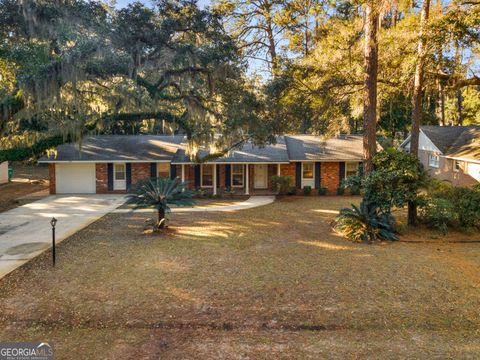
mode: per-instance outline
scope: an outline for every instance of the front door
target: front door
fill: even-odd
[[[126,190],[126,168],[125,164],[120,163],[116,163],[115,165],[114,163],[114,180],[113,189],[116,190]]]
[[[261,165],[255,165],[254,168],[254,188],[259,189],[266,189],[268,186],[267,175],[268,177],[268,166],[263,164]]]

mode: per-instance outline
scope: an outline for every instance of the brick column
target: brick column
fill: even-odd
[[[49,169],[49,193],[53,195],[56,194],[56,176],[55,171],[56,173],[56,168],[55,163],[49,163],[48,167]]]

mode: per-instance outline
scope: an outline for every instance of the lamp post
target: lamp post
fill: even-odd
[[[55,226],[57,222],[57,218],[53,217],[50,222],[50,223],[52,227],[52,255],[53,267],[55,267],[56,256],[55,249]]]

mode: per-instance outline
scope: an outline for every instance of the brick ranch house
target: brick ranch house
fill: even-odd
[[[419,158],[423,165],[430,175],[440,180],[447,181],[456,186],[470,186],[480,183],[480,126],[471,125],[469,126],[422,126],[420,130],[419,145]],[[399,147],[408,151],[410,148],[410,136]]]
[[[343,178],[355,174],[363,159],[362,135],[343,135],[326,140],[310,135],[279,136],[275,144],[258,147],[248,143],[220,158],[200,164],[193,163],[187,154],[187,143],[184,135],[110,135],[106,136],[92,136],[84,138],[80,150],[78,144],[65,144],[58,147],[54,156],[40,158],[39,163],[49,163],[50,194],[98,193],[126,193],[138,180],[150,177],[177,177],[186,182],[191,189],[202,189],[215,194],[231,188],[238,194],[256,194],[274,191],[272,175],[291,176],[297,189],[310,185],[314,190],[322,187],[327,188],[329,193],[335,193]],[[202,149],[199,156],[207,155],[207,151]]]

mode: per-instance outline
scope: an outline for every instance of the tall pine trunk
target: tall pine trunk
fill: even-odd
[[[379,16],[374,1],[370,0],[365,4],[365,41],[364,45],[365,65],[364,92],[363,100],[364,106],[363,135],[363,149],[365,161],[364,169],[366,174],[373,170],[373,164],[372,159],[376,152],[376,146],[377,90],[378,53],[377,33]]]
[[[417,60],[414,79],[413,100],[412,126],[411,133],[410,152],[418,158],[419,136],[419,131],[421,119],[422,107],[422,95],[423,79],[424,65],[426,54],[426,41],[424,34],[429,15],[430,0],[423,0],[421,15],[419,36],[417,52]],[[415,225],[417,222],[417,208],[415,203],[411,202],[408,205],[408,221],[409,225]]]

